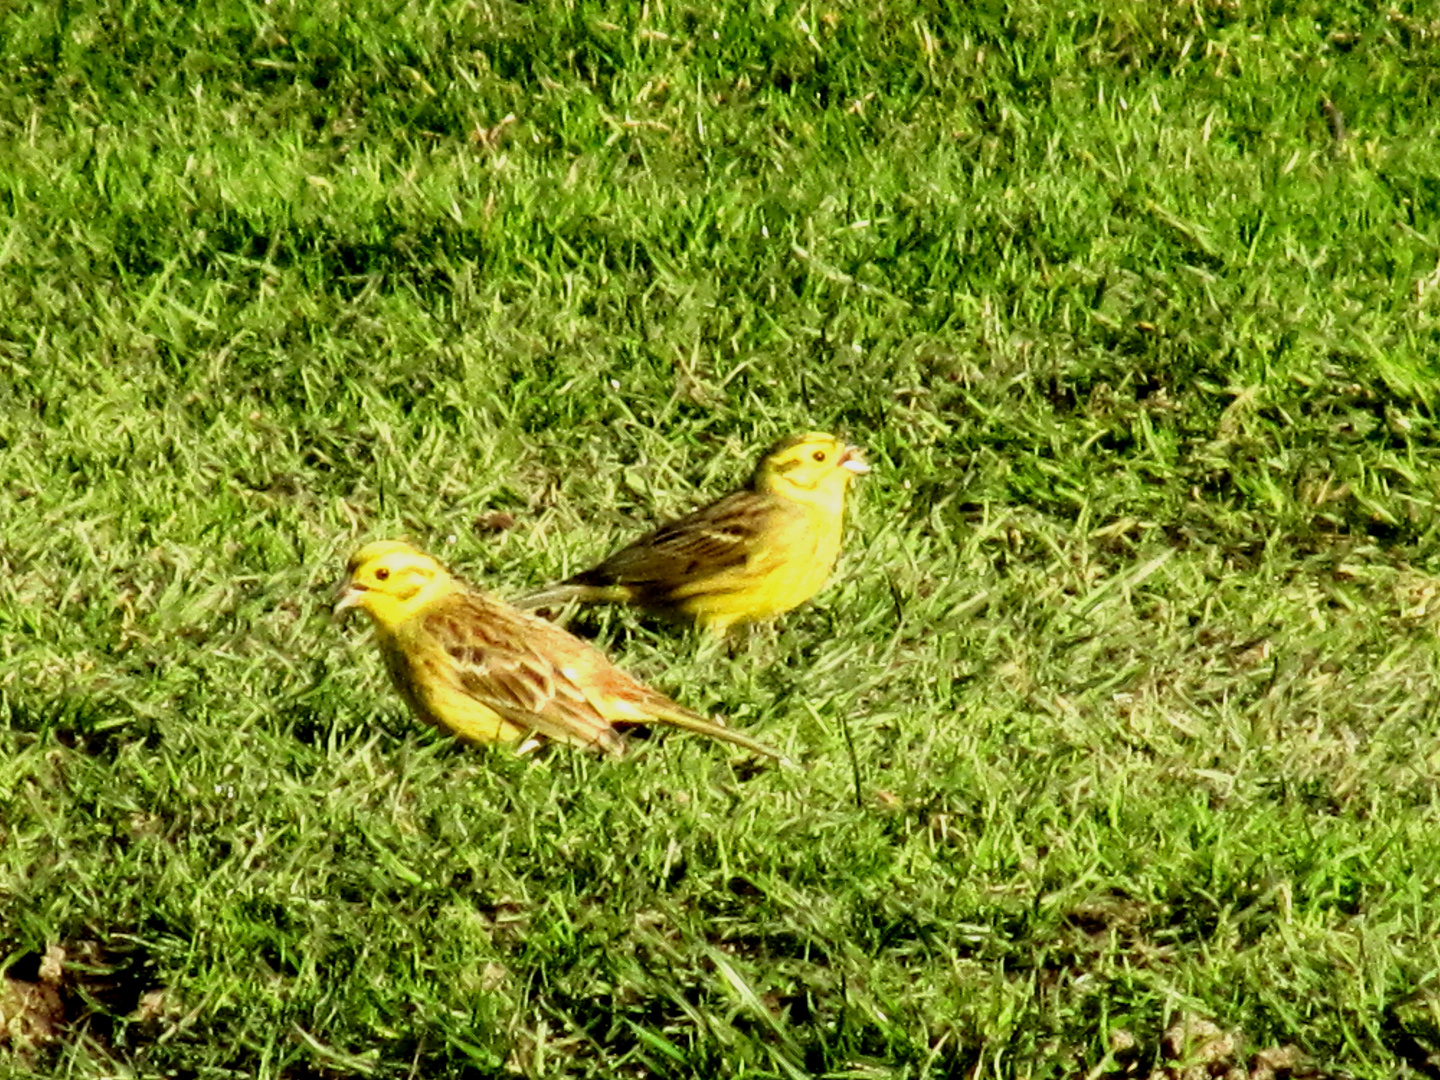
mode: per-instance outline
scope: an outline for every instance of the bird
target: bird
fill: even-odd
[[[515,609],[496,597],[462,583],[431,556],[402,540],[380,540],[364,545],[351,556],[334,610],[337,615],[356,608],[370,616],[386,668],[399,695],[419,718],[469,743],[520,743],[522,751],[546,740],[585,747],[614,756],[625,754],[622,726],[663,723],[732,743],[759,754],[784,761],[781,753],[747,736],[689,710],[615,666],[599,650],[539,616]]]
[[[746,486],[644,535],[613,553],[595,567],[514,601],[520,608],[535,609],[573,602],[628,603],[647,610],[691,620],[716,637],[723,637],[734,624],[773,618],[809,600],[828,579],[840,551],[846,493],[853,478],[871,471],[859,449],[826,432],[810,432],[786,438],[765,451]]]

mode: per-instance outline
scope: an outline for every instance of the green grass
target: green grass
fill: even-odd
[[[70,0],[0,14],[0,890],[0,1074],[87,1077],[1123,1077],[1179,1066],[1165,1034],[1192,1015],[1244,1039],[1214,1075],[1290,1044],[1323,1076],[1433,1075],[1440,1044],[1440,578],[1440,21],[1429,4],[1337,2],[787,5],[128,3]],[[804,768],[755,770],[703,739],[659,734],[621,764],[556,750],[535,760],[453,746],[407,718],[361,629],[325,615],[346,555],[363,540],[402,533],[504,595],[577,571],[647,524],[735,485],[774,437],[815,427],[842,431],[870,453],[842,566],[817,601],[729,652],[623,612],[584,615],[578,625],[638,675],[785,748]],[[47,1038],[13,1004],[30,983],[56,991]]]

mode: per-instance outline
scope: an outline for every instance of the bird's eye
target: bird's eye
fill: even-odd
[[[814,461],[818,463],[823,463],[826,459],[827,456],[825,451],[821,450],[816,450],[812,456]]]
[[[380,581],[384,581],[388,579],[390,575],[390,571],[386,568],[382,567],[377,569],[375,572],[376,579]]]

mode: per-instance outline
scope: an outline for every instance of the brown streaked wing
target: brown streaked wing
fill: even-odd
[[[559,741],[589,745],[617,754],[623,752],[623,739],[573,682],[558,669],[554,657],[564,663],[565,655],[588,647],[546,621],[511,610],[483,596],[460,592],[436,604],[424,617],[426,630],[454,662],[459,685],[466,693],[508,721]]]
[[[667,584],[694,577],[698,573],[713,573],[744,564],[754,549],[753,540],[761,531],[772,506],[765,496],[742,490],[661,527],[622,548],[593,569],[570,580],[583,584]]]

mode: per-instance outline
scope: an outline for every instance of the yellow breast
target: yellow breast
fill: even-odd
[[[773,618],[812,598],[827,581],[839,554],[843,518],[837,514],[816,512],[798,504],[768,526],[765,542],[744,563],[698,582],[694,594],[681,600],[680,608],[707,629],[720,634],[736,622]]]
[[[377,631],[386,665],[396,689],[419,718],[461,739],[480,744],[517,742],[528,734],[526,730],[511,723],[467,693],[458,682],[454,668],[448,657],[431,642],[404,643],[399,639],[406,625],[401,623],[399,635]]]

